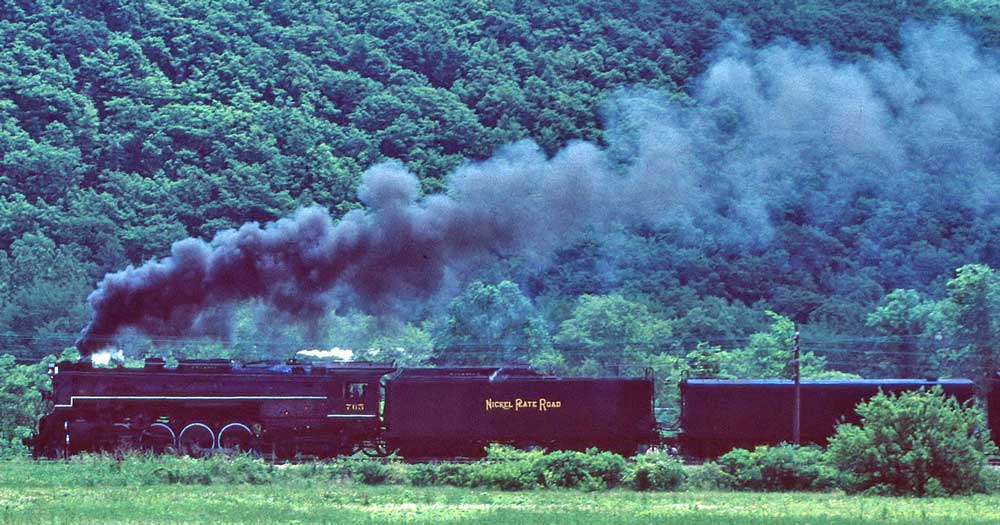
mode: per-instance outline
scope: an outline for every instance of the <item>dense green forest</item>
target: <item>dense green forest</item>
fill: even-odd
[[[802,332],[806,375],[980,375],[1000,362],[1000,203],[999,61],[1000,13],[990,2],[926,1],[468,1],[41,1],[4,1],[0,10],[0,353],[33,360],[65,351],[94,317],[87,298],[106,274],[180,257],[170,246],[190,236],[210,241],[218,232],[254,221],[263,225],[316,205],[334,221],[373,220],[384,178],[419,181],[409,204],[432,211],[436,194],[473,203],[480,172],[508,172],[531,188],[499,182],[511,207],[562,206],[548,173],[600,166],[602,187],[563,215],[516,211],[532,223],[523,238],[545,237],[544,249],[524,249],[521,237],[439,279],[431,293],[414,294],[387,310],[365,307],[381,301],[328,301],[321,320],[296,326],[294,308],[275,314],[273,301],[257,298],[224,308],[225,330],[124,330],[112,342],[132,359],[151,352],[175,356],[289,357],[302,348],[352,348],[360,358],[393,359],[399,364],[528,362],[560,373],[633,374],[652,366],[667,380],[682,375],[784,376],[795,324]],[[406,270],[380,258],[374,270],[388,281]],[[564,216],[585,217],[580,227],[559,229]]]

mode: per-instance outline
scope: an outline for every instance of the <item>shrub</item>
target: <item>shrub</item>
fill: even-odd
[[[436,471],[438,484],[462,487],[466,487],[471,485],[471,472],[473,469],[473,465],[446,463],[437,465]]]
[[[476,466],[468,464],[444,463],[435,464],[431,463],[410,464],[398,464],[403,467],[402,478],[406,483],[415,486],[426,486],[447,485],[459,487],[466,487],[471,486],[471,472]]]
[[[571,451],[561,451],[548,454],[538,460],[545,486],[568,488],[576,488],[585,484],[591,484],[593,480],[587,469],[587,463],[582,453]]]
[[[617,485],[621,482],[625,468],[625,459],[620,455],[612,452],[604,451],[600,451],[594,448],[586,450],[586,455],[588,466],[588,471],[593,478],[602,482],[607,487],[613,487]]]
[[[313,461],[296,466],[298,468],[289,469],[289,474],[301,479],[310,479],[323,477],[326,473],[326,465],[318,461]]]
[[[211,484],[213,480],[207,464],[208,460],[185,457],[170,456],[152,471],[162,483],[191,485],[195,484],[206,485]]]
[[[544,451],[523,451],[504,445],[492,444],[486,448],[486,457],[478,462],[466,466],[465,470],[467,486],[494,488],[505,490],[522,490],[539,487],[543,484],[542,473],[537,464],[539,458],[544,456]]]
[[[686,474],[680,459],[658,452],[637,455],[633,462],[626,467],[624,480],[632,488],[640,491],[651,490],[673,490],[677,488],[684,482]]]
[[[690,489],[697,490],[716,490],[729,487],[728,476],[722,469],[718,463],[712,462],[707,462],[703,464],[686,468],[686,473],[685,486]]]
[[[835,483],[836,471],[826,463],[823,450],[815,446],[806,446],[802,447],[786,444],[781,444],[774,447],[759,447],[764,450],[755,450],[764,480],[766,490],[821,490],[831,488]]]
[[[414,486],[430,486],[439,484],[440,480],[438,470],[438,465],[434,464],[414,464],[416,465],[409,465],[407,479],[409,483]]]
[[[372,458],[360,454],[336,459],[331,464],[331,478],[348,479],[368,485],[376,485],[394,481],[398,482],[405,478],[405,467],[401,467],[395,457],[391,456],[387,458]]]
[[[486,457],[479,461],[469,464],[448,463],[409,465],[406,471],[406,481],[415,486],[444,485],[491,488],[503,490],[525,490],[548,487],[573,488],[588,490],[599,490],[616,486],[622,481],[626,467],[625,460],[618,454],[591,449],[585,452],[573,451],[559,451],[548,453],[540,450],[524,451],[501,445],[492,445],[486,448]],[[661,472],[666,467],[653,465],[651,460],[647,466],[651,469],[654,488],[674,488],[677,483],[660,481],[668,477]],[[680,468],[675,460],[668,467]],[[651,477],[644,472],[645,479]]]
[[[624,459],[617,454],[591,449],[585,452],[571,451],[559,451],[548,453],[540,450],[524,451],[501,445],[492,445],[486,448],[487,455],[483,460],[466,466],[467,482],[469,486],[479,486],[497,488],[505,490],[521,490],[539,487],[579,488],[587,490],[596,490],[617,485],[621,479],[625,464]],[[438,477],[442,476],[440,469],[443,465],[438,467]]]
[[[825,464],[823,451],[817,447],[799,447],[783,443],[777,446],[758,446],[752,451],[736,448],[719,458],[718,465],[721,471],[720,485],[724,487],[745,490],[773,491],[794,490],[814,490],[828,488],[833,485],[836,477],[835,470]]]
[[[54,358],[49,357],[37,364],[27,365],[17,365],[13,355],[1,354],[0,359],[0,432],[0,458],[17,457],[26,457],[29,453],[28,448],[22,443],[22,439],[30,437],[34,431],[38,420],[46,412],[46,403],[42,398],[40,389],[50,389],[50,380],[46,372],[48,363],[54,362]]]
[[[475,463],[469,470],[469,486],[491,488],[503,490],[524,490],[540,487],[539,474],[532,461],[503,461],[493,462],[483,461]]]
[[[66,475],[70,477],[72,483],[88,486],[116,486],[170,484],[267,484],[273,482],[278,475],[274,466],[260,459],[245,455],[231,457],[219,456],[208,458],[195,458],[169,455],[153,456],[141,453],[100,454],[82,454],[74,456],[66,463]]]
[[[366,460],[368,461],[359,461],[351,471],[352,480],[359,481],[364,484],[383,484],[390,477],[391,471],[387,464],[377,461]]]
[[[228,457],[220,455],[207,458],[198,458],[165,455],[160,457],[138,456],[126,457],[121,463],[123,472],[127,470],[139,472],[148,469],[158,482],[176,484],[269,484],[275,479],[275,467],[261,459],[246,455],[239,455]]]
[[[486,462],[507,461],[534,461],[546,454],[544,450],[524,450],[515,448],[508,445],[493,443],[485,447],[486,457],[482,460]]]
[[[881,393],[856,407],[861,419],[860,425],[840,425],[828,444],[829,461],[840,470],[842,487],[848,491],[900,495],[935,495],[940,493],[955,494],[981,490],[985,483],[983,475],[988,455],[998,450],[990,440],[983,412],[975,407],[962,407],[953,397],[945,398],[939,386],[929,391],[921,390],[895,395]]]
[[[214,477],[228,484],[268,484],[273,481],[275,474],[274,465],[248,454],[240,454],[229,457],[222,455],[211,458]]]
[[[983,469],[981,476],[982,482],[980,489],[981,492],[996,494],[1000,494],[1000,467],[988,466]]]
[[[592,448],[586,452],[568,451],[559,451],[550,453],[540,457],[536,461],[537,467],[542,473],[542,477],[545,485],[551,487],[594,489],[612,487],[620,482],[625,466],[624,460],[620,455],[609,452],[602,452]]]
[[[752,490],[759,490],[763,484],[763,474],[752,452],[747,449],[734,449],[720,457],[717,463],[723,473],[722,484],[725,488]]]

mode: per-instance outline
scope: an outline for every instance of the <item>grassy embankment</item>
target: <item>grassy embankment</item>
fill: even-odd
[[[367,486],[330,478],[322,466],[264,467],[271,470],[266,484],[236,483],[223,477],[204,480],[210,485],[163,483],[163,471],[138,470],[149,467],[98,461],[65,463],[16,461],[0,463],[0,524],[19,523],[105,524],[110,523],[455,523],[526,524],[536,523],[601,524],[651,523],[662,524],[914,524],[933,523],[967,525],[1000,523],[1000,496],[914,499],[845,496],[839,493],[790,493],[690,492],[640,493],[619,489],[604,491],[547,490],[508,492],[448,487]],[[163,468],[177,470],[176,463]]]

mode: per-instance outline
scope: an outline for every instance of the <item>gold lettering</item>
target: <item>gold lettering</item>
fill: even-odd
[[[533,400],[527,400],[519,398],[515,400],[515,411],[522,409],[538,408],[539,404],[539,401]]]
[[[514,403],[510,401],[499,401],[491,399],[486,399],[486,411],[499,409],[502,410],[510,410],[514,408]]]
[[[497,410],[512,411],[518,412],[522,410],[537,410],[543,412],[553,409],[561,408],[561,401],[552,401],[545,398],[540,398],[536,400],[529,399],[517,398],[512,401],[508,400],[496,400],[489,398],[485,400],[485,411]]]

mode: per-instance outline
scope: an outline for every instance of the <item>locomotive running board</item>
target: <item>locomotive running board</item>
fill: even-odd
[[[185,401],[189,400],[204,401],[232,401],[255,400],[327,400],[328,398],[324,396],[71,396],[70,400],[70,404],[56,404],[53,408],[72,408],[77,400],[83,401],[104,400],[126,400],[149,401]]]

